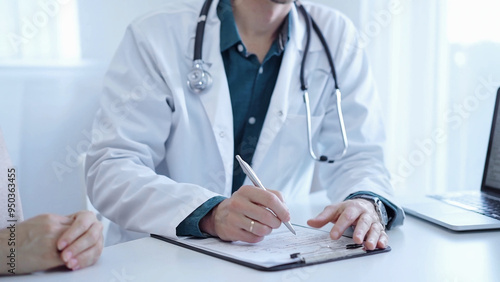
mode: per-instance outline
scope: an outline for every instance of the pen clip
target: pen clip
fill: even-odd
[[[251,168],[249,164],[244,161],[239,155],[236,155],[236,159],[237,159],[244,172],[255,186],[263,189],[266,190],[266,189],[261,182],[254,172]]]

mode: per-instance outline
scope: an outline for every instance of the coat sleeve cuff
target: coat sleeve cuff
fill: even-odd
[[[199,227],[199,223],[204,216],[216,206],[221,202],[227,198],[221,196],[217,196],[211,198],[204,203],[195,210],[178,225],[176,229],[176,236],[193,236],[197,237],[204,238],[208,237],[208,235],[202,232]]]
[[[368,191],[359,191],[351,194],[344,200],[348,200],[354,198],[360,195],[366,195],[374,197],[378,197],[384,204],[387,211],[387,214],[389,219],[387,224],[386,229],[389,230],[394,227],[404,224],[405,214],[402,208],[401,208],[385,198],[375,193]]]

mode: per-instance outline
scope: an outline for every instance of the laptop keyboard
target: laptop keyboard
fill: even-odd
[[[452,197],[444,197],[437,195],[429,195],[429,197],[445,202],[449,204],[469,210],[476,212],[480,214],[500,220],[500,200],[495,199],[484,195],[479,195],[475,196],[467,195]]]

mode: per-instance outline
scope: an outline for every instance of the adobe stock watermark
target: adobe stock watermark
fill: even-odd
[[[38,3],[38,8],[35,12],[30,18],[26,16],[21,18],[21,21],[19,33],[11,32],[8,33],[7,36],[15,54],[16,54],[20,51],[20,47],[24,44],[27,44],[40,33],[41,29],[45,28],[49,23],[52,19],[58,16],[63,6],[74,0],[39,0]]]
[[[400,15],[404,11],[403,6],[400,0],[389,0],[386,7],[376,12],[371,12],[371,19],[367,22],[362,25],[358,30],[358,36],[356,41],[350,42],[346,45],[346,50],[349,51],[352,49],[360,51],[367,47],[371,43],[374,38],[379,36],[383,30],[389,27],[393,21],[396,16]]]
[[[59,161],[52,162],[52,168],[59,181],[62,182],[66,174],[70,173],[81,165],[83,161],[82,156],[86,154],[91,145],[92,142],[100,142],[114,129],[114,125],[118,122],[122,122],[128,118],[133,109],[137,107],[138,103],[146,99],[147,95],[157,87],[157,86],[152,77],[147,76],[142,79],[140,84],[136,86],[129,92],[125,95],[114,100],[108,106],[110,111],[114,114],[115,120],[113,121],[105,119],[96,121],[91,131],[86,129],[81,131],[81,135],[85,138],[81,139],[74,147],[67,145],[65,148],[66,154],[63,162]]]
[[[110,279],[109,282],[122,282],[133,281],[136,279],[135,276],[133,276],[127,273],[125,268],[122,268],[120,272],[114,269],[111,270],[111,275],[112,273],[113,278]]]
[[[52,169],[60,183],[63,181],[65,175],[71,173],[83,163],[84,159],[82,158],[86,153],[90,147],[92,141],[102,141],[105,135],[110,132],[113,128],[113,124],[108,121],[102,121],[95,123],[91,131],[85,129],[80,132],[85,137],[77,143],[74,147],[67,145],[65,148],[66,154],[64,162],[58,161],[52,161]]]
[[[404,183],[405,179],[409,177],[415,172],[417,168],[423,166],[428,159],[436,152],[438,146],[444,143],[448,140],[448,134],[445,128],[450,128],[453,130],[457,130],[462,127],[471,116],[471,114],[479,109],[480,104],[495,95],[497,90],[500,85],[500,81],[495,81],[493,77],[489,76],[488,78],[481,78],[473,93],[464,98],[460,103],[455,104],[445,112],[445,124],[437,128],[426,138],[415,141],[415,148],[405,156],[400,156],[398,159],[399,161],[395,172],[393,172],[391,181],[394,186]]]
[[[317,272],[318,268],[318,265],[311,265],[304,267],[294,268],[285,272],[284,273],[281,280],[283,282],[295,282],[308,281],[310,280],[313,273]]]

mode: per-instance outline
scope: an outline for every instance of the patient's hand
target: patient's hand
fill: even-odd
[[[15,248],[16,252],[15,263],[15,273],[20,274],[43,270],[63,265],[65,264],[60,257],[60,253],[56,247],[56,243],[59,238],[70,226],[72,221],[69,217],[50,214],[46,214],[37,216],[15,225],[15,246],[10,246],[2,243],[2,257],[4,257],[4,252],[10,253],[10,248]],[[0,231],[2,238],[7,238],[12,233],[8,228]],[[2,263],[1,269],[1,273],[7,273],[8,268],[7,264]]]
[[[45,270],[56,267],[65,265],[69,268],[74,270],[94,264],[98,259],[102,251],[103,246],[102,225],[91,211],[81,211],[69,216],[63,216],[52,214],[46,214],[37,216],[15,225],[15,246],[10,246],[6,243],[11,233],[8,229],[0,230],[0,236],[2,243],[0,247],[3,262],[13,247],[16,251],[15,274],[22,274]],[[0,264],[0,274],[8,274],[9,266],[5,263]]]
[[[102,232],[103,228],[101,222],[98,221],[94,213],[87,211],[81,211],[67,217],[72,221],[71,226],[64,232],[57,242],[57,249],[61,251],[60,257],[68,268],[75,270],[89,266],[94,264],[99,258],[103,248],[103,236]]]

